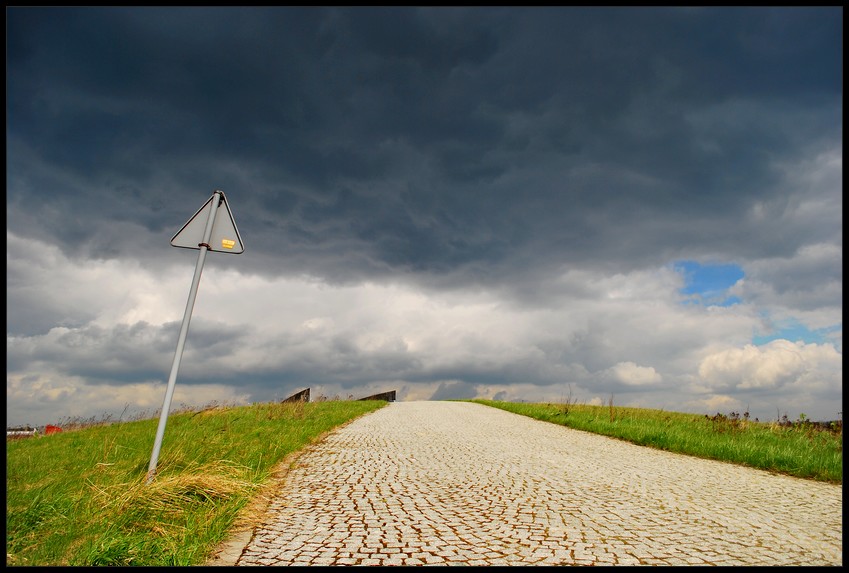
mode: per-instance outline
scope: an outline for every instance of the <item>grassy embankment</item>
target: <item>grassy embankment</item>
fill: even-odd
[[[387,402],[334,400],[310,403],[271,403],[170,414],[154,483],[144,484],[158,419],[89,426],[53,435],[7,442],[7,565],[203,565],[234,528],[247,527],[267,496],[267,489],[292,460],[288,458],[332,429],[382,406]],[[689,414],[622,407],[581,405],[572,403],[534,404],[471,400],[530,417],[670,451],[741,464],[810,479],[842,484],[842,425],[823,429],[801,420],[793,423],[756,423],[738,415],[708,417]]]
[[[504,402],[487,400],[469,400],[474,402],[573,428],[628,441],[636,444],[702,458],[724,461],[797,477],[833,483],[842,483],[842,421],[823,426],[809,421],[802,416],[796,421],[757,422],[750,420],[747,413],[709,416],[639,408],[617,407],[611,402],[606,406],[593,406],[566,402],[541,404]]]
[[[178,566],[203,564],[239,521],[250,518],[251,503],[256,503],[288,455],[300,450],[334,428],[388,403],[380,401],[328,401],[309,403],[269,403],[170,414],[153,482],[147,485],[145,480],[159,419],[92,426],[42,437],[7,441],[7,565],[121,566],[125,565]]]

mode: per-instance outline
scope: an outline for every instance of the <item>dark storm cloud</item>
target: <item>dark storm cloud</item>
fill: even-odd
[[[437,284],[514,282],[519,274],[535,277],[571,264],[631,268],[688,254],[735,252],[739,257],[784,256],[830,232],[834,225],[777,231],[770,216],[755,222],[748,216],[757,204],[781,216],[788,208],[776,166],[839,142],[842,93],[840,9],[712,9],[534,8],[530,9],[296,8],[20,8],[8,10],[8,147],[10,228],[21,235],[50,235],[69,252],[111,259],[128,253],[153,262],[163,257],[146,245],[164,242],[216,187],[227,191],[252,256],[220,262],[268,274],[310,274],[338,283],[395,274]]]
[[[40,344],[36,344],[31,338],[10,339],[7,350],[7,358],[10,371],[15,371],[22,365],[30,363],[61,364],[70,375],[84,376],[93,381],[111,381],[134,382],[162,378],[163,357],[169,353],[173,354],[173,343],[180,325],[166,325],[160,328],[142,322],[131,325],[119,325],[109,328],[92,325],[76,329],[59,328],[44,336]]]
[[[12,7],[7,9],[7,396],[11,412],[56,412],[58,407],[107,408],[155,405],[169,370],[196,251],[170,248],[169,239],[217,188],[225,192],[246,248],[242,256],[211,254],[184,354],[179,389],[187,399],[272,400],[304,389],[358,396],[394,388],[402,399],[489,397],[547,401],[568,387],[583,399],[606,400],[609,395],[666,409],[730,407],[751,392],[774,388],[773,400],[824,411],[839,400],[842,286],[842,8],[573,8]],[[705,294],[705,281],[690,286],[678,270],[685,263],[698,268],[728,265],[744,277],[725,293],[739,302],[714,307],[680,289]],[[782,324],[799,324],[798,333],[778,326],[771,343],[752,343],[756,333]],[[837,347],[809,334],[826,328]]]

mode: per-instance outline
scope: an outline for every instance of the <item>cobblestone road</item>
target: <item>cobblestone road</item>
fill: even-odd
[[[392,403],[339,429],[301,455],[270,507],[265,521],[253,531],[250,538],[219,555],[216,565],[827,565],[842,565],[842,486],[819,483],[651,449],[539,421],[478,404],[422,401]]]

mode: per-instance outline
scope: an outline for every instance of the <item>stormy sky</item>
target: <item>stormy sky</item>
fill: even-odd
[[[470,398],[613,404],[707,414],[749,411],[753,418],[842,418],[842,8],[580,8],[6,7],[7,426],[157,411],[161,407],[199,251],[172,247],[169,240],[217,190],[223,191],[246,250],[240,254],[211,252],[206,258],[171,407],[273,401],[310,387],[313,398],[349,398],[396,389],[398,400]]]

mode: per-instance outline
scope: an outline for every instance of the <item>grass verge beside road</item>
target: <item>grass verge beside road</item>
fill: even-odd
[[[767,423],[750,421],[747,414],[737,414],[708,416],[629,407],[599,406],[565,403],[518,403],[487,400],[467,400],[477,403],[577,429],[608,436],[641,445],[702,458],[729,462],[792,476],[838,484],[842,483],[842,421],[823,426],[803,419],[792,422],[786,420]]]
[[[330,430],[388,403],[381,401],[330,401],[310,403],[269,403],[170,414],[153,483],[144,484],[159,419],[102,425],[41,437],[7,441],[7,513],[6,522],[7,566],[129,566],[182,566],[203,564],[236,523],[241,511],[255,497],[284,458],[310,444]]]
[[[341,425],[388,404],[383,401],[332,400],[307,403],[263,403],[240,407],[218,407],[170,414],[154,481],[146,486],[145,479],[159,419],[91,425],[53,435],[7,441],[7,566],[181,566],[204,565],[235,528],[250,524],[251,513],[290,462],[286,459]],[[736,415],[714,417],[622,407],[581,405],[572,403],[538,404],[467,400],[530,417],[669,451],[735,463],[814,480],[842,484],[842,425],[824,428],[802,420],[791,423],[757,423]]]

